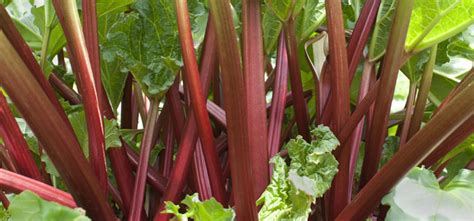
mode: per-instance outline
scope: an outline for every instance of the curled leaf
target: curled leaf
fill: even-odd
[[[321,197],[329,188],[333,178],[337,172],[338,163],[335,158],[331,153],[340,143],[329,128],[324,126],[319,126],[311,132],[314,140],[308,143],[300,136],[295,139],[290,140],[286,145],[291,162],[288,166],[284,159],[279,156],[272,158],[270,162],[274,165],[272,177],[271,181],[267,188],[257,201],[257,205],[262,205],[259,215],[259,220],[307,220],[311,209],[311,204],[314,203],[317,197]]]

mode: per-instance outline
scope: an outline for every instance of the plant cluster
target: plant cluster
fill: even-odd
[[[246,220],[363,220],[367,218],[382,220],[473,220],[474,196],[474,68],[474,0],[173,0],[0,0],[0,219],[5,220]]]

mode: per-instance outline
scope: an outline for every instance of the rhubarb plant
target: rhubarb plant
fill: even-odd
[[[401,219],[428,220],[434,217],[457,220],[470,205],[464,201],[457,208],[445,206],[459,192],[469,195],[473,185],[467,185],[473,165],[474,100],[474,1],[470,0],[185,0],[163,1],[141,0],[0,0],[0,214],[21,215],[50,218],[53,210],[81,219],[106,220],[302,220],[328,220]],[[411,196],[427,193],[423,207],[413,207]],[[72,212],[65,208],[84,208],[85,215]],[[436,204],[444,206],[436,211],[430,205]],[[25,197],[36,203],[25,204]]]

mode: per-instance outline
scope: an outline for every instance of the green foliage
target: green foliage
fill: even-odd
[[[234,210],[230,208],[226,209],[218,202],[213,198],[204,201],[200,201],[197,193],[191,195],[187,195],[181,203],[186,205],[187,209],[186,213],[179,213],[180,206],[168,201],[167,200],[163,213],[173,214],[177,220],[182,221],[187,221],[188,219],[192,219],[196,221],[205,221],[209,220],[220,221],[230,221],[235,219],[235,214]]]
[[[172,1],[162,1],[138,0],[132,6],[133,12],[120,14],[112,24],[106,35],[106,40],[103,44],[103,59],[107,62],[117,62],[122,72],[131,72],[137,81],[148,96],[155,96],[163,95],[165,91],[169,88],[174,80],[174,77],[181,65],[180,50],[174,6]],[[197,19],[202,22],[197,15],[204,16],[202,12],[204,7],[199,1],[194,0],[188,2],[191,13],[191,19],[195,28]]]
[[[474,158],[474,134],[466,139],[452,150],[445,156],[442,158],[438,164],[442,164],[448,160],[450,160],[446,168],[446,173],[444,174],[445,178],[442,183],[448,182],[456,176],[459,170],[466,167]]]
[[[471,25],[468,29],[458,36],[453,40],[450,43],[447,47],[449,57],[450,56],[460,56],[470,60],[474,60],[474,25]]]
[[[69,114],[68,116],[75,133],[81,146],[86,157],[88,157],[89,154],[87,130],[87,126],[85,116],[85,111],[79,111]],[[121,147],[120,132],[118,127],[118,123],[114,120],[104,119],[105,141],[106,149],[114,147]]]
[[[386,220],[434,220],[472,220],[473,216],[474,200],[474,173],[470,170],[462,169],[457,176],[452,179],[444,188],[440,188],[437,180],[433,173],[429,170],[420,168],[414,168],[390,193],[383,198],[382,203],[391,207],[387,214]]]
[[[413,51],[418,52],[442,41],[454,36],[465,29],[474,22],[474,0],[416,0],[411,18],[405,46],[408,51]]]
[[[428,62],[429,58],[430,52],[429,50],[425,50],[411,57],[402,67],[402,71],[407,77],[410,81],[411,82],[417,82],[421,79],[424,67],[424,65]]]
[[[272,11],[270,7],[266,6],[264,10],[262,21],[263,34],[264,48],[266,54],[269,55],[271,54],[277,43],[280,32],[283,26],[282,22],[276,16]]]
[[[11,3],[11,0],[0,0],[0,4],[4,4],[2,5],[6,6]]]
[[[113,110],[116,110],[123,96],[123,92],[128,74],[127,72],[122,72],[120,69],[121,62],[115,60],[108,62],[101,57],[101,71],[102,83]],[[107,40],[107,34],[112,26],[116,21],[120,13],[124,12],[130,9],[130,5],[136,1],[134,0],[98,0],[96,4],[98,23],[98,27],[99,43],[102,44]]]
[[[474,60],[474,25],[470,25],[465,31],[460,34],[445,41],[439,44],[438,48],[439,52],[436,59],[438,64],[444,64],[450,61],[452,57],[461,57],[470,60]]]
[[[45,37],[46,32],[50,32],[48,48],[46,56],[51,58],[59,52],[66,44],[66,40],[58,21],[54,13],[54,10],[51,4],[51,0],[35,2],[27,0],[16,0],[11,2],[13,4],[8,5],[7,9],[21,35],[33,50],[39,52],[42,47],[43,41],[48,40]]]
[[[415,0],[412,14],[407,35],[407,39],[405,43],[405,49],[409,52],[419,52],[458,34],[464,30],[474,22],[474,2],[471,0]],[[374,61],[380,58],[385,52],[387,42],[391,26],[396,4],[396,0],[383,0],[380,8],[369,49],[369,56],[370,60]]]
[[[264,0],[267,5],[277,17],[280,21],[287,21],[290,17],[292,14],[294,6],[295,7],[294,2],[296,1],[288,0]]]
[[[321,197],[329,188],[333,178],[337,172],[338,163],[335,158],[331,153],[339,144],[337,139],[328,127],[319,125],[316,129],[312,130],[312,135],[314,140],[308,143],[299,136],[295,139],[290,140],[286,145],[291,161],[289,167],[284,159],[279,156],[272,158],[270,162],[274,166],[271,180],[265,191],[257,201],[257,205],[262,205],[259,215],[259,220],[307,220],[311,208],[311,204],[314,203],[317,197]]]
[[[2,205],[1,207],[0,205],[0,220],[5,221],[9,220],[10,216],[10,214],[9,214],[7,209],[4,209],[6,208]]]
[[[273,51],[276,45],[279,35],[284,23],[291,17],[295,18],[298,41],[303,42],[309,38],[313,33],[325,20],[325,9],[323,0],[312,0],[298,1],[294,6],[291,0],[266,0],[265,3],[262,23],[264,43],[264,48],[267,55],[270,55]]]
[[[378,60],[385,52],[389,35],[390,29],[395,10],[396,2],[395,0],[382,0],[378,13],[375,26],[374,27],[371,41],[369,47],[369,59],[372,61]]]
[[[399,147],[400,143],[400,138],[396,136],[388,136],[385,140],[383,147],[382,154],[380,162],[380,167],[382,166],[390,160],[397,151]]]
[[[25,191],[21,193],[12,197],[10,205],[8,209],[8,213],[10,216],[9,220],[14,221],[74,221],[86,221],[91,220],[83,214],[84,212],[79,209],[73,209],[60,205],[56,203],[47,201],[41,198],[32,192],[28,191]]]
[[[297,25],[296,29],[298,37],[300,41],[304,41],[323,23],[326,19],[325,5],[323,0],[308,0],[303,6],[301,11],[296,18]]]

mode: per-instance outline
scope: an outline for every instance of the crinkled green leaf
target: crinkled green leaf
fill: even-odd
[[[262,205],[261,209],[258,215],[260,220],[283,220],[290,217],[304,217],[307,213],[299,214],[293,211],[292,203],[289,198],[290,190],[295,187],[291,185],[288,181],[288,173],[289,169],[284,159],[279,156],[274,156],[270,161],[271,164],[273,164],[273,168],[272,177],[270,183],[257,201],[257,205]]]
[[[396,0],[382,0],[373,31],[369,47],[369,59],[372,61],[378,60],[385,52],[387,44],[389,34],[395,10],[396,4]]]
[[[165,209],[162,213],[169,213],[175,215],[176,219],[182,221],[188,220],[190,218],[196,221],[205,221],[209,220],[222,221],[229,221],[235,219],[235,215],[234,210],[229,208],[227,209],[225,208],[213,198],[204,201],[200,201],[197,193],[191,195],[187,195],[182,202],[187,207],[187,211],[183,214],[179,212],[179,206],[171,202],[165,202]]]
[[[85,117],[85,111],[79,111],[69,114],[68,116],[74,131],[86,157],[88,157],[89,153],[88,142],[87,125]],[[105,141],[106,149],[114,147],[121,147],[120,132],[118,127],[118,123],[114,120],[104,119]]]
[[[271,181],[262,195],[257,201],[257,205],[262,205],[259,215],[259,220],[307,220],[311,209],[311,204],[315,201],[317,197],[321,197],[330,187],[333,178],[338,170],[338,163],[335,158],[331,153],[340,143],[329,128],[321,125],[311,131],[314,140],[308,143],[300,136],[295,139],[290,140],[286,145],[291,161],[289,167],[286,163],[284,159],[279,156],[272,158],[270,162],[274,167]]]
[[[121,61],[114,60],[107,63],[101,56],[101,69],[102,83],[108,98],[114,111],[118,108],[120,102],[123,96],[123,92],[128,74],[127,72],[121,72],[120,67]],[[130,9],[130,5],[136,1],[134,0],[98,0],[96,5],[98,20],[98,28],[99,42],[101,45],[107,40],[106,36],[111,27],[116,21],[119,13],[121,13]]]
[[[119,62],[121,71],[126,72],[130,71],[148,96],[163,95],[173,82],[175,74],[181,65],[180,50],[174,6],[172,1],[137,0],[135,4],[132,5],[133,11],[129,13],[121,13],[111,26],[106,35],[107,40],[102,44],[103,59],[107,62]],[[190,11],[192,11],[190,20],[195,24],[196,20],[194,11],[203,11],[205,6],[197,0],[188,1]]]
[[[460,170],[458,175],[448,184],[444,188],[440,188],[437,180],[432,171],[420,168],[414,168],[390,193],[383,198],[382,203],[391,207],[387,214],[386,220],[402,220],[406,221],[415,220],[474,220],[474,173],[470,170],[464,169]]]
[[[474,0],[415,0],[414,8],[412,14],[406,40],[405,47],[409,50],[420,51],[456,35],[464,30],[474,22]]]
[[[82,221],[92,220],[83,214],[85,212],[78,209],[73,209],[60,205],[56,203],[47,201],[41,198],[32,192],[27,190],[13,197],[9,206],[8,211],[10,215],[10,219],[8,220],[15,221]]]

